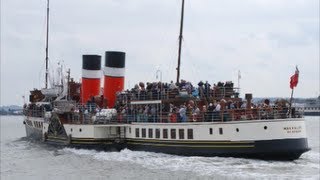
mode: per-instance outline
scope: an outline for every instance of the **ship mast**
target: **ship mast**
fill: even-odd
[[[46,67],[45,78],[45,89],[49,88],[48,87],[48,59],[49,61],[48,52],[48,47],[49,31],[49,0],[47,0],[47,22],[46,37],[46,54],[45,63]]]
[[[181,55],[181,50],[183,35],[183,27],[184,11],[184,0],[182,0],[181,14],[180,27],[179,42],[178,57],[178,65],[176,69],[177,71],[177,78],[176,82],[179,83],[180,77],[180,71]]]

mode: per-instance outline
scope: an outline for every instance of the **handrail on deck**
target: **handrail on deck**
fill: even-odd
[[[118,113],[112,117],[105,118],[102,116],[98,116],[87,114],[83,114],[85,124],[91,123],[96,124],[122,123],[130,123],[134,122],[149,123],[177,123],[200,122],[226,122],[233,121],[256,120],[286,119],[289,118],[288,109],[270,108],[255,108],[251,109],[230,109],[221,111],[205,112],[201,112],[197,114],[187,114],[184,118],[177,112],[164,112],[153,114],[147,113],[134,113],[130,114],[126,113]],[[299,112],[296,112],[290,117],[295,118],[299,118],[303,117],[303,114]]]
[[[236,97],[238,96],[238,94],[235,90],[239,89],[238,88],[232,87],[215,87],[214,89],[210,89],[206,90],[204,89],[196,88],[196,91],[189,91],[185,89],[163,89],[156,91],[149,91],[143,90],[137,91],[123,92],[118,94],[117,97],[117,101],[122,102],[124,101],[127,102],[131,100],[156,100],[169,99],[178,97],[182,97],[207,98],[219,98],[217,99]]]

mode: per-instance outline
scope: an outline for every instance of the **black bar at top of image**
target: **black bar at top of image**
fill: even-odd
[[[83,65],[82,63],[82,68],[88,70],[101,70],[101,56],[99,55],[84,55],[82,56],[83,62],[82,60]]]
[[[113,51],[106,51],[105,54],[105,65],[106,67],[123,68],[125,67],[125,52]]]

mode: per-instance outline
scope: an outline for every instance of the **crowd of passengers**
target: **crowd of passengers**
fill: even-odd
[[[127,100],[127,98],[131,100],[154,100],[168,98],[173,98],[178,95],[185,96],[190,96],[202,98],[219,97],[231,97],[234,93],[233,83],[230,81],[225,82],[227,83],[219,82],[216,84],[211,85],[207,80],[206,82],[200,81],[195,87],[190,81],[182,80],[178,83],[174,83],[172,80],[170,83],[156,82],[149,82],[145,83],[141,82],[135,85],[132,89],[125,92],[126,96],[118,97]]]
[[[233,101],[226,96],[218,101],[209,99],[210,103],[202,104],[198,101],[190,100],[182,104],[163,104],[160,106],[159,104],[147,105],[127,105],[129,100],[157,99],[157,95],[162,93],[165,94],[172,91],[185,92],[194,97],[211,97],[215,95],[214,91],[222,87],[229,88],[233,91],[233,85],[231,82],[214,84],[212,89],[210,88],[210,84],[201,82],[198,83],[198,88],[194,88],[192,84],[189,82],[182,80],[180,84],[170,83],[145,83],[148,85],[145,87],[144,83],[140,83],[131,90],[123,94],[119,94],[116,106],[118,114],[117,118],[121,121],[150,122],[186,122],[209,121],[225,121],[247,119],[269,119],[288,118],[288,103],[283,100],[278,100],[272,106],[268,98],[261,103],[252,103],[248,104],[244,101],[239,100]]]
[[[52,109],[52,107],[50,105],[46,104],[42,105],[32,104],[24,104],[23,109],[23,113],[25,116],[38,117],[43,117],[45,111],[51,111]]]

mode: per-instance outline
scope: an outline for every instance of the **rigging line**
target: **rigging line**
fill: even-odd
[[[45,57],[46,67],[45,82],[45,86],[46,90],[48,86],[48,63],[49,59],[48,55],[49,51],[49,46],[48,42],[49,38],[49,0],[47,0],[47,22],[46,37],[46,59]]]
[[[179,38],[177,38],[175,42],[176,43],[171,43],[174,45],[170,48],[169,49],[171,50],[168,57],[169,57],[169,60],[167,68],[165,69],[164,78],[162,79],[166,79],[167,76],[168,81],[175,81],[174,78],[176,76],[177,70],[176,61],[178,57],[178,54],[177,47],[179,47]],[[174,13],[175,15],[173,16],[178,16],[178,18],[181,14],[181,12],[182,11],[178,10]],[[177,21],[181,21],[180,17]]]
[[[43,43],[42,45],[43,39],[44,35],[45,37],[46,25],[46,18],[47,18],[45,14],[42,18],[43,18],[41,25],[42,28],[41,29],[40,36],[37,38],[39,43],[38,46],[39,44],[39,49],[42,49],[43,47]],[[43,70],[46,68],[44,68],[45,66],[45,61],[42,61],[41,59],[41,64],[38,76],[38,81],[37,83],[39,88],[43,87],[43,84],[42,84],[44,80],[43,78],[45,73]],[[45,51],[45,47],[43,50]]]
[[[185,2],[186,1],[182,0],[181,13],[180,27],[179,40],[179,46],[178,53],[179,51],[178,58],[177,74],[177,77],[176,82],[179,83],[180,79],[180,70],[181,56],[181,52],[182,48],[181,50],[183,35],[183,30],[184,14],[184,6]]]

